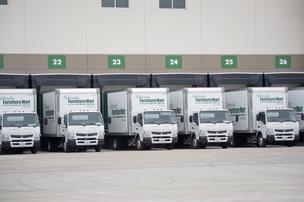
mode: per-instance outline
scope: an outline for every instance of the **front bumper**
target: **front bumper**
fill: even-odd
[[[2,148],[7,150],[12,149],[30,149],[34,147],[39,148],[40,144],[40,141],[36,141],[26,142],[26,144],[23,144],[23,142],[17,142],[7,141],[3,141],[2,144]]]
[[[267,135],[266,137],[266,141],[269,143],[282,142],[286,142],[295,141],[299,140],[299,135],[289,134],[281,135],[275,134],[277,135]]]
[[[220,139],[213,139],[213,137],[211,141],[210,138],[211,137],[204,136],[200,136],[199,139],[199,143],[205,145],[220,145],[224,143],[230,143],[232,140],[232,136],[227,136],[224,138],[221,137]]]
[[[81,147],[86,147],[88,148],[93,147],[91,148],[98,146],[103,146],[104,144],[104,139],[87,140],[81,140],[69,139],[67,142],[67,146],[72,147],[70,148]]]
[[[170,144],[174,144],[177,143],[177,137],[171,137],[170,136],[169,141],[168,138],[164,139],[168,141],[155,141],[154,142],[153,138],[149,137],[145,137],[143,138],[143,142],[145,145],[149,145],[153,146],[153,145],[158,147],[161,146],[165,146]],[[159,137],[158,140],[160,139]]]

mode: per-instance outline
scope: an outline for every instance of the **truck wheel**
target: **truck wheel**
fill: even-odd
[[[223,150],[224,149],[228,148],[228,144],[230,143],[223,143],[222,146]]]
[[[101,150],[101,146],[96,146],[95,149],[96,152],[100,152]]]
[[[31,149],[31,153],[34,154],[38,153],[37,152],[37,147],[32,147]]]
[[[198,149],[199,148],[199,144],[194,134],[191,140],[191,148],[194,149]]]
[[[260,147],[265,147],[266,145],[266,144],[261,134],[260,133],[257,137],[257,146]]]
[[[294,146],[294,142],[290,142],[286,143],[286,146],[290,147]]]
[[[138,150],[142,150],[143,149],[143,145],[139,137],[137,137],[136,140],[136,149]]]
[[[166,147],[168,150],[172,150],[174,148],[174,144],[172,143],[166,146]]]

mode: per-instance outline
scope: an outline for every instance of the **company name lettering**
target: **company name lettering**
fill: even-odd
[[[126,112],[126,110],[121,108],[122,109],[112,109],[112,115],[124,115]]]
[[[269,98],[271,97],[267,98],[264,98],[260,97],[260,102],[266,102],[273,103],[282,102],[283,100],[283,98],[281,97]]]
[[[68,99],[68,104],[72,105],[83,104],[94,104],[94,99],[75,99],[71,100],[73,99]]]
[[[221,100],[218,98],[195,98],[195,102],[200,103],[211,103],[218,102]]]
[[[147,104],[155,103],[159,104],[163,104],[164,103],[164,99],[162,98],[163,99],[159,98],[154,99],[146,98],[140,98],[140,103],[144,104],[148,103]]]
[[[21,106],[25,106],[30,105],[31,101],[29,100],[3,100],[3,105],[9,106],[9,105],[13,106],[17,106],[17,105]]]
[[[237,108],[229,108],[230,113],[233,114],[241,113],[245,113],[246,108],[244,107],[241,107]]]

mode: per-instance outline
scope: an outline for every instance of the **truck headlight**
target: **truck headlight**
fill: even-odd
[[[68,135],[68,139],[76,139],[76,137],[74,133],[70,133],[69,131]]]
[[[150,137],[150,132],[148,131],[144,131],[143,136],[146,137]]]
[[[267,129],[266,134],[269,135],[274,135],[274,130],[272,129]]]
[[[10,138],[8,134],[2,134],[2,137],[3,141],[10,141]]]
[[[34,135],[34,139],[35,141],[39,141],[40,139],[40,134],[39,133]]]

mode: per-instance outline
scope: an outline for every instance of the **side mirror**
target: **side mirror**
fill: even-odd
[[[260,121],[260,117],[258,113],[256,116],[256,120],[259,121]]]
[[[194,122],[193,121],[193,117],[194,116],[190,115],[189,120],[190,123]]]
[[[111,124],[111,117],[108,117],[107,120],[108,124]]]
[[[137,120],[136,116],[133,116],[133,123],[136,123],[137,121]]]
[[[48,119],[46,118],[45,117],[43,121],[44,125],[48,125]]]
[[[301,117],[302,122],[304,119],[304,114],[302,112]]]
[[[143,122],[141,118],[139,121],[138,119],[138,123],[142,126],[143,126]]]
[[[180,120],[181,123],[184,122],[184,116],[182,116],[181,115]]]
[[[0,131],[2,129],[2,125],[0,125]]]
[[[57,121],[58,125],[60,125],[62,122],[62,118],[60,117],[59,116]]]
[[[239,120],[239,115],[236,115],[236,117],[235,121],[238,122]]]

